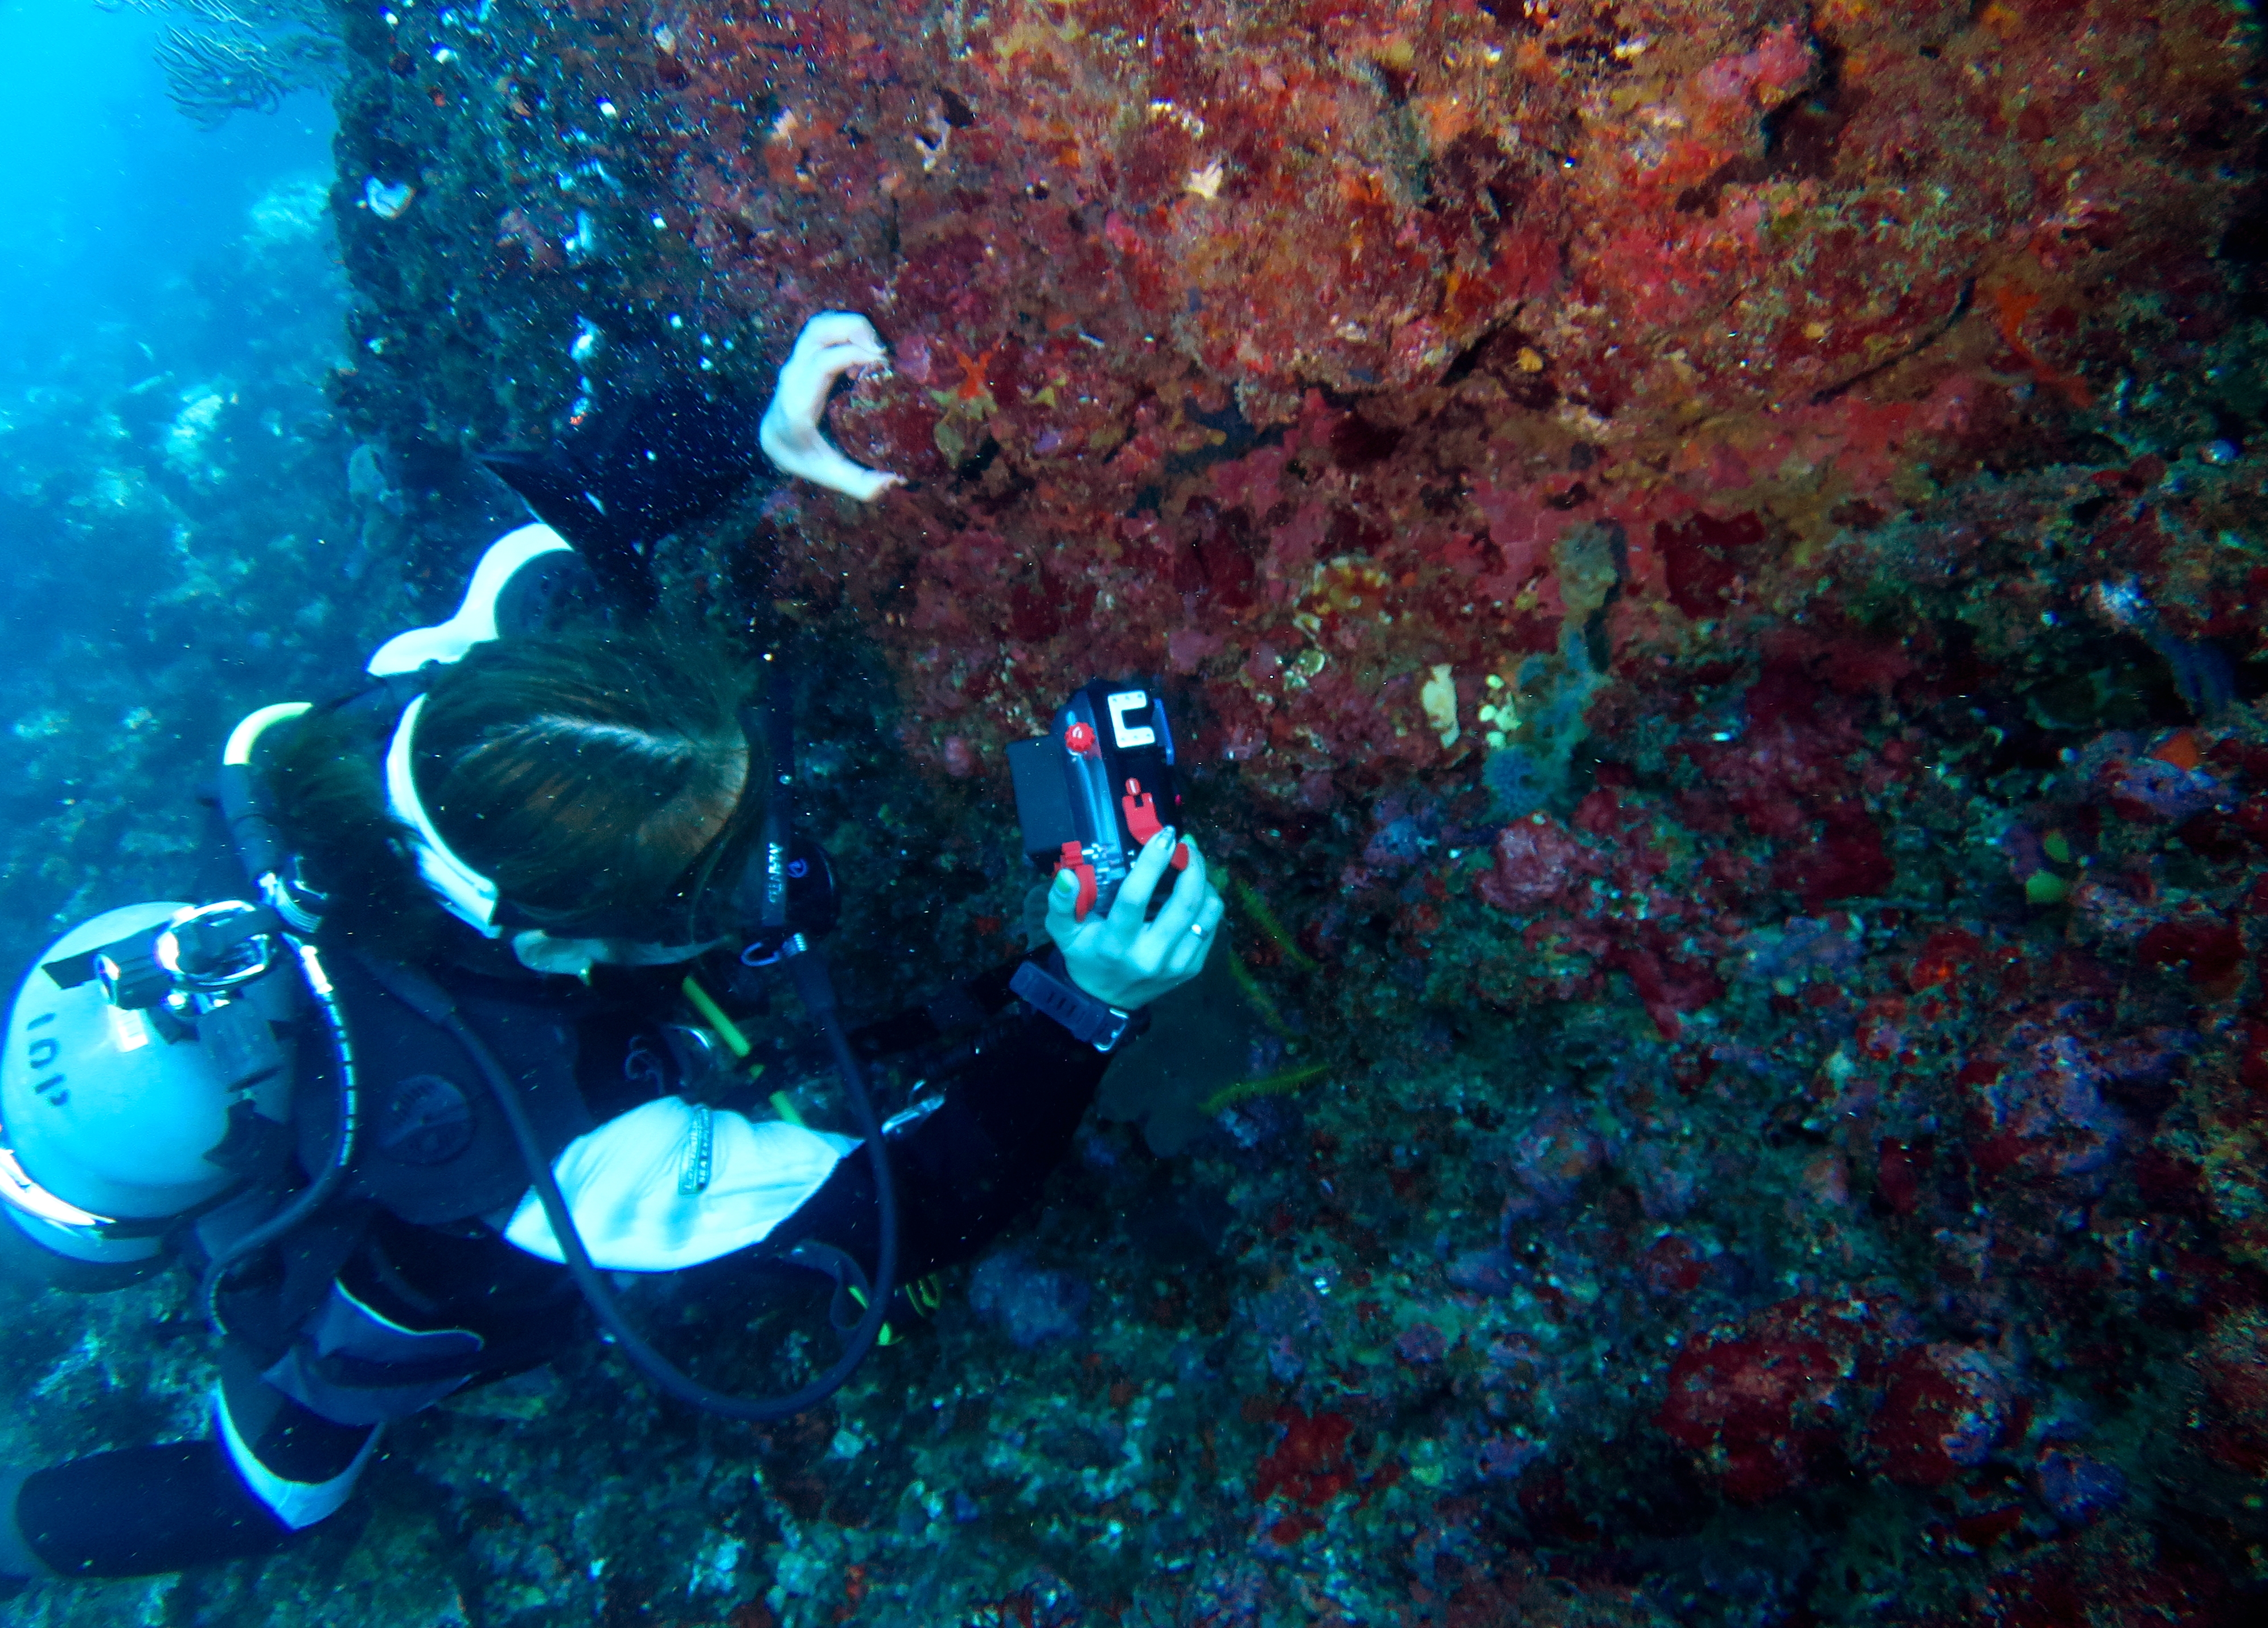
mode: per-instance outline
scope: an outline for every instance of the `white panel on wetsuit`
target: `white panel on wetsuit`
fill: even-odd
[[[710,1109],[672,1096],[644,1104],[577,1138],[557,1157],[553,1168],[572,1218],[595,1264],[608,1270],[657,1272],[699,1264],[760,1241],[821,1187],[843,1156],[858,1147],[858,1140],[775,1121],[755,1123],[736,1112]],[[555,1262],[563,1258],[540,1203],[532,1191],[520,1203],[504,1233],[508,1241],[526,1251]]]
[[[458,612],[446,622],[410,630],[391,638],[370,659],[365,670],[377,678],[414,674],[431,663],[454,664],[475,645],[498,638],[497,602],[514,575],[532,560],[571,548],[550,527],[538,523],[517,528],[491,544],[475,570]]]

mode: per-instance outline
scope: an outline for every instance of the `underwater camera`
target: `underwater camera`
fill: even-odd
[[[1084,922],[1091,910],[1109,910],[1139,849],[1161,829],[1179,822],[1181,799],[1174,771],[1175,749],[1163,701],[1151,682],[1096,679],[1074,693],[1056,715],[1049,735],[1008,745],[1007,752],[1025,849],[1035,863],[1072,871],[1080,882],[1074,915]],[[1163,906],[1167,890],[1160,888],[1152,902],[1152,913]],[[1174,869],[1187,866],[1187,849],[1174,852]]]

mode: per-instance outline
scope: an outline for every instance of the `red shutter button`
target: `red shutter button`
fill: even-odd
[[[1067,841],[1061,845],[1057,871],[1069,869],[1078,880],[1079,890],[1073,907],[1074,920],[1083,921],[1095,902],[1099,890],[1097,879],[1093,866],[1085,860],[1082,845],[1076,841]]]
[[[1099,742],[1094,728],[1084,722],[1074,722],[1064,731],[1064,742],[1067,749],[1076,755],[1094,755],[1099,751]]]
[[[1162,829],[1162,824],[1157,816],[1152,798],[1142,789],[1138,779],[1129,777],[1125,783],[1126,795],[1120,799],[1128,830],[1138,844],[1146,843]]]
[[[1125,783],[1127,793],[1121,800],[1128,830],[1138,844],[1145,844],[1162,829],[1152,796],[1142,789],[1138,779],[1129,778]],[[1172,868],[1177,871],[1185,870],[1189,861],[1187,843],[1177,843],[1170,862]]]

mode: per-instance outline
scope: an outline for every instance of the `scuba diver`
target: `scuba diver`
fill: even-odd
[[[749,664],[655,619],[651,544],[738,493],[764,455],[784,472],[869,500],[895,479],[850,462],[820,430],[830,387],[885,354],[864,318],[830,312],[806,323],[758,424],[714,391],[666,394],[544,454],[491,460],[540,518],[489,549],[452,619],[387,641],[345,700],[261,708],[229,737],[217,798],[242,875],[204,904],[155,901],[107,912],[50,946],[16,995],[0,1082],[0,1258],[65,1288],[102,1289],[185,1263],[222,1338],[211,1437],[0,1470],[0,1577],[132,1576],[272,1551],[342,1506],[387,1425],[462,1389],[539,1367],[598,1322],[625,1357],[672,1396],[740,1419],[783,1418],[829,1395],[909,1303],[901,1285],[983,1249],[1060,1162],[1118,1041],[1140,1028],[1147,1004],[1201,970],[1224,908],[1196,848],[1169,825],[1172,745],[1162,704],[1133,684],[1088,686],[1016,774],[1064,768],[1072,788],[1106,772],[1108,830],[1064,839],[1045,911],[1051,952],[955,987],[950,1002],[985,1024],[946,1084],[879,1124],[863,1076],[891,1022],[845,1034],[817,941],[836,915],[825,854],[792,830],[792,683],[780,659]],[[841,1355],[791,1396],[730,1396],[675,1368],[622,1315],[609,1279],[728,1262],[765,1274],[831,1278]],[[721,1005],[772,969],[789,976],[848,1100],[856,1136],[718,1103],[721,1080],[748,1091],[747,1041]]]

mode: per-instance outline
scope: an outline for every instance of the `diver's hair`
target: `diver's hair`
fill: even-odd
[[[387,736],[373,736],[366,718],[319,709],[270,732],[261,740],[261,779],[270,810],[289,849],[302,858],[307,880],[327,895],[326,928],[394,959],[420,960],[435,947],[449,918],[425,887],[406,848],[415,833],[387,813],[381,768]]]
[[[421,799],[440,836],[462,859],[491,879],[503,898],[537,912],[649,911],[667,902],[732,814],[751,773],[738,713],[749,683],[713,650],[632,636],[585,634],[501,640],[482,645],[435,681],[416,727],[413,770]]]
[[[737,711],[754,689],[750,672],[702,635],[588,632],[526,636],[481,645],[434,681],[415,728],[413,768],[420,799],[445,842],[514,904],[568,918],[600,911],[650,911],[666,906],[734,809],[747,777],[741,822],[761,818],[762,765],[746,762]],[[307,858],[313,880],[335,896],[330,918],[342,932],[367,936],[389,954],[421,955],[437,945],[446,918],[416,871],[414,834],[387,811],[381,762],[392,725],[374,738],[344,714],[310,714],[269,760],[266,787],[286,840]]]

